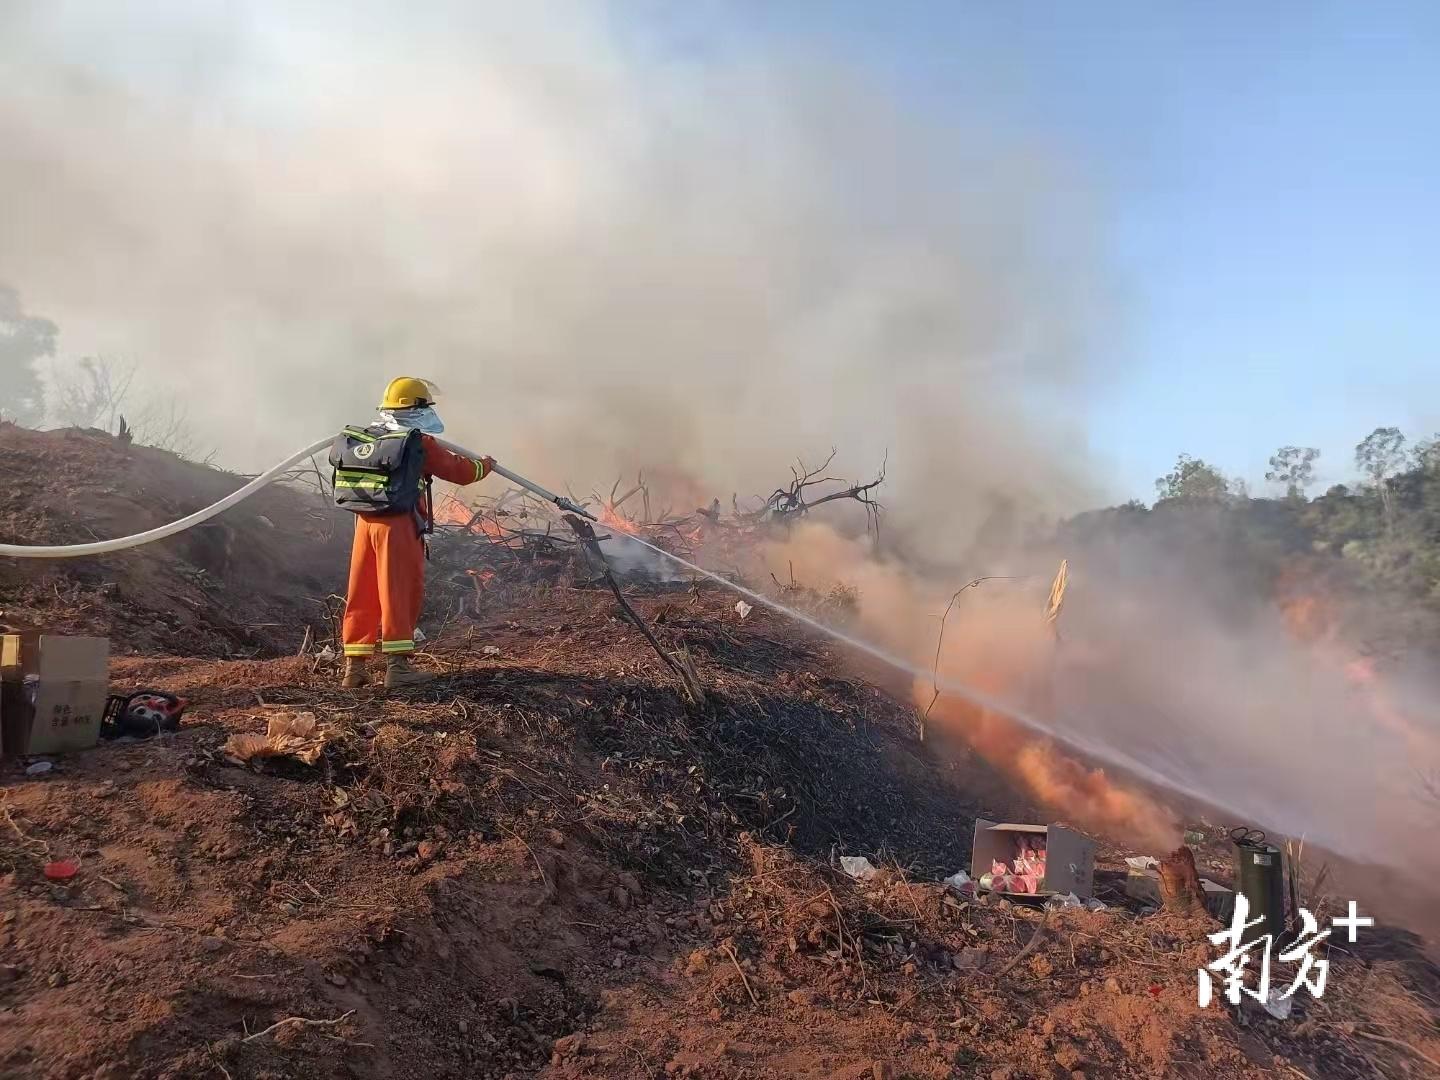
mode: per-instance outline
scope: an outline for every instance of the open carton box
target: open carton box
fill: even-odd
[[[1010,863],[1016,856],[1017,836],[1044,836],[1046,852],[1046,873],[1036,894],[994,890],[998,895],[1022,897],[1073,894],[1083,900],[1093,896],[1095,842],[1066,827],[992,822],[977,818],[973,842],[971,874],[977,881],[995,861]]]
[[[0,755],[13,756],[51,754],[91,747],[97,743],[108,690],[108,640],[104,638],[72,637],[27,633],[3,635],[0,639]]]

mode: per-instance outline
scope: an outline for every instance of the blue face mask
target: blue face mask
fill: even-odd
[[[427,434],[438,435],[444,431],[444,425],[432,405],[421,408],[386,410],[380,410],[381,420],[392,430],[417,430]]]

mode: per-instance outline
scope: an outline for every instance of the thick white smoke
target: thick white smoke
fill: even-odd
[[[0,278],[61,326],[61,353],[103,352],[136,360],[148,385],[175,387],[222,461],[253,468],[371,408],[388,376],[407,372],[437,379],[452,436],[551,483],[585,490],[641,468],[671,467],[726,501],[772,488],[794,456],[841,450],[838,467],[858,476],[890,454],[890,497],[902,521],[936,513],[964,527],[991,488],[1060,508],[1084,501],[1083,441],[1075,417],[1096,377],[1094,330],[1116,331],[1093,215],[1074,168],[990,133],[958,103],[920,119],[835,60],[771,53],[726,37],[705,57],[670,52],[640,18],[617,29],[596,5],[373,5],[10,3],[0,5]]]

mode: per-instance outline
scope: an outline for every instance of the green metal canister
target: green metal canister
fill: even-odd
[[[1246,897],[1249,907],[1248,921],[1263,920],[1243,932],[1242,943],[1248,944],[1270,934],[1272,942],[1279,941],[1285,930],[1285,911],[1283,891],[1283,869],[1282,852],[1277,846],[1267,843],[1263,832],[1240,827],[1231,831],[1230,835],[1236,849],[1236,892]]]

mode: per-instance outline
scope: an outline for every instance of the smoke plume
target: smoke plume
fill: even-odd
[[[922,495],[944,492],[943,512],[965,527],[977,498],[996,485],[1059,510],[1088,495],[1077,430],[1065,409],[1094,382],[1093,333],[1111,306],[1093,221],[1074,166],[993,134],[958,106],[933,119],[916,118],[839,60],[771,51],[720,34],[704,55],[676,55],[661,33],[612,26],[598,5],[421,4],[415,12],[370,5],[131,5],[10,3],[0,27],[0,236],[0,277],[62,326],[61,351],[115,353],[138,361],[151,384],[178,390],[227,463],[253,468],[370,411],[388,377],[403,372],[436,379],[452,437],[547,481],[579,490],[667,466],[723,498],[769,491],[794,457],[840,447],[846,469],[873,470],[889,452],[898,514],[918,516]]]
[[[1075,579],[1056,641],[1038,637],[1039,597],[1022,591],[967,594],[948,623],[944,672],[1013,702],[1024,720],[942,698],[933,714],[1015,775],[1038,800],[1141,843],[1169,841],[1176,821],[1148,786],[1158,782],[1361,856],[1403,860],[1416,722],[1398,691],[1375,692],[1288,630],[1280,611],[1252,594],[1234,610],[1217,609],[1210,585],[1229,573],[1219,564],[1197,579],[1151,548],[1021,550],[1018,523],[1090,506],[1101,493],[1086,464],[1082,417],[1124,329],[1105,255],[1102,204],[1086,189],[1084,165],[994,129],[959,103],[902,104],[842,56],[756,43],[739,30],[681,47],[656,12],[611,22],[608,7],[588,4],[339,4],[0,2],[0,280],[60,327],[59,353],[115,355],[138,363],[147,390],[175,392],[223,463],[253,469],[368,413],[393,374],[435,378],[451,437],[553,487],[583,494],[641,470],[679,501],[769,493],[793,458],[839,450],[838,471],[865,478],[888,456],[886,560],[834,534],[804,529],[772,557],[818,588],[838,579],[859,588],[864,631],[928,670],[948,594],[971,574],[1050,574],[1068,556]]]

